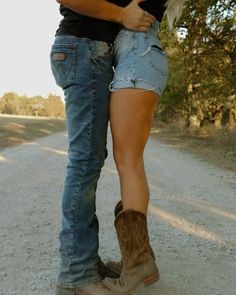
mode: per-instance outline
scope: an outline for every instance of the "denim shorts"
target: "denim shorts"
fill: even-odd
[[[116,38],[114,45],[115,59],[115,71],[113,80],[110,85],[110,91],[114,92],[123,88],[138,88],[155,92],[160,96],[162,95],[165,88],[168,76],[168,64],[166,55],[163,50],[158,35],[157,37],[160,23],[156,21],[147,33],[137,32],[131,31],[124,28],[120,31]]]

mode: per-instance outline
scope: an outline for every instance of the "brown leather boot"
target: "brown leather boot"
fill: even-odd
[[[55,295],[113,295],[114,293],[110,290],[105,287],[101,282],[97,282],[78,288],[71,289],[65,288],[63,288],[56,286]]]
[[[106,265],[108,269],[109,269],[118,276],[120,276],[122,270],[123,264],[122,259],[119,261],[114,261],[110,260],[106,262]],[[123,205],[121,199],[116,205],[114,211],[115,218],[123,209]],[[155,255],[152,248],[150,244],[149,245],[149,249],[150,253],[152,256],[155,261]],[[109,277],[113,277],[111,276],[106,276]]]
[[[146,286],[159,280],[159,272],[154,259],[150,251],[150,245],[147,227],[147,221],[146,217],[143,213],[130,209],[119,213],[115,220],[115,226],[122,256],[123,266],[120,278],[116,279],[107,278],[102,282],[116,294],[123,294],[128,295],[139,285],[143,282]]]

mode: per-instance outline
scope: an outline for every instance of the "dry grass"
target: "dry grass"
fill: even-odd
[[[207,161],[220,167],[226,169],[236,172],[236,129],[229,130],[225,129],[217,129],[212,126],[207,126],[200,129],[186,129],[183,122],[179,121],[168,125],[161,123],[157,124],[158,128],[154,128],[154,136],[170,144],[174,145],[179,148],[189,151],[194,154],[199,156]]]
[[[48,135],[65,130],[66,126],[65,120],[61,119],[44,118],[34,117],[8,116],[10,115],[0,115],[0,149],[2,149],[13,146],[17,144],[25,143],[33,140],[39,137],[47,136]]]

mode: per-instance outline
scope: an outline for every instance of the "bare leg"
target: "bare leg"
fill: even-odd
[[[147,210],[149,198],[149,190],[145,172],[143,156],[144,149],[149,136],[153,117],[157,102],[159,97],[154,92],[141,90],[141,89],[128,89],[122,89],[116,92],[112,93],[110,109],[110,118],[113,143],[113,153],[119,175],[120,181],[121,196],[124,210],[131,208],[142,213],[147,214]]]

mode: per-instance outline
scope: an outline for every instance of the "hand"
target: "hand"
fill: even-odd
[[[154,23],[155,19],[155,17],[143,10],[139,7],[139,3],[140,3],[146,0],[133,0],[131,3],[122,9],[121,21],[120,22],[123,26],[130,30],[142,32],[147,32],[152,24]]]

